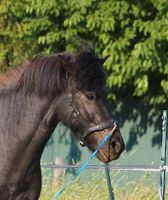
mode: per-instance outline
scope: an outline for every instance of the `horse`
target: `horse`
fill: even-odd
[[[84,49],[72,54],[66,52],[50,55],[36,57],[26,62],[21,66],[6,73],[0,74],[0,169],[0,188],[1,200],[36,200],[39,198],[42,184],[41,178],[40,159],[45,146],[58,123],[62,122],[65,126],[69,127],[82,146],[86,146],[92,153],[108,133],[117,124],[108,110],[108,105],[106,85],[106,75],[103,69],[103,65],[107,57],[99,58],[93,50]],[[106,163],[119,158],[120,155],[124,149],[124,143],[118,124],[114,134],[98,152],[97,157],[99,160]]]

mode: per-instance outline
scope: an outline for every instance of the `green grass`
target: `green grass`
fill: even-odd
[[[112,180],[115,179],[115,181],[113,184],[113,189],[115,197],[115,200],[159,200],[158,187],[157,183],[152,174],[142,174],[139,179],[134,179],[133,177],[131,181],[128,173],[113,172],[111,175]],[[108,190],[106,181],[104,171],[99,171],[93,173],[86,177],[87,172],[83,174],[72,183],[63,193],[58,200],[109,200]],[[50,185],[48,180],[49,176],[44,175],[43,186],[41,195],[39,200],[51,200],[55,193],[60,190],[71,177],[70,175],[63,176],[64,178],[60,181],[60,185],[55,187]],[[168,189],[167,191],[167,198],[168,196]]]

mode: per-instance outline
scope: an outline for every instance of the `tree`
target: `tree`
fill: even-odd
[[[0,13],[0,27],[1,49],[0,51],[1,69],[4,69],[4,66],[16,64],[20,60],[20,56],[29,57],[39,53],[49,54],[66,50],[70,51],[77,45],[70,42],[72,38],[80,37],[93,43],[99,55],[110,55],[110,57],[104,65],[108,75],[108,84],[110,91],[110,99],[126,99],[132,97],[139,99],[148,105],[159,105],[165,103],[168,97],[168,28],[167,24],[168,14],[168,7],[167,0],[160,1],[156,0],[133,1],[133,0],[122,1],[118,0],[70,0],[26,0],[22,1],[16,0],[12,1],[8,0],[1,0]]]

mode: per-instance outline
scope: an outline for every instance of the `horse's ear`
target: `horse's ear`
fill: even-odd
[[[111,55],[108,55],[104,57],[99,60],[99,61],[102,66],[105,62],[110,56]]]
[[[58,56],[63,60],[66,62],[70,61],[71,57],[71,55],[66,52],[62,52],[64,53],[59,53]]]
[[[71,57],[73,57],[69,54],[65,52],[58,54],[59,57],[63,65],[62,66],[67,74],[71,74],[72,76],[72,68],[70,62],[71,64]]]

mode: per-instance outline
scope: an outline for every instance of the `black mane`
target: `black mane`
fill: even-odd
[[[103,87],[105,84],[105,74],[102,68],[102,60],[97,58],[95,52],[92,50],[83,50],[78,53],[73,55],[66,53],[57,54],[49,56],[42,56],[34,59],[28,64],[19,81],[16,88],[24,90],[25,93],[31,93],[35,92],[37,94],[42,97],[47,95],[48,96],[52,96],[62,92],[66,89],[68,82],[66,74],[70,71],[78,89],[89,90],[96,90]]]
[[[18,89],[22,89],[25,93],[35,93],[41,97],[46,96],[52,96],[61,92],[65,89],[66,83],[64,65],[66,65],[64,61],[60,58],[59,54],[54,54],[56,55],[48,56],[43,56],[36,58],[29,63],[18,82],[17,87]]]

